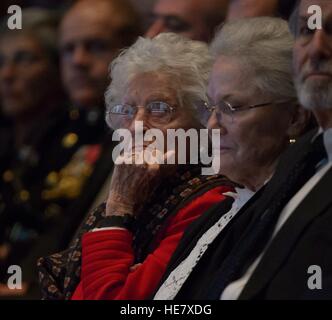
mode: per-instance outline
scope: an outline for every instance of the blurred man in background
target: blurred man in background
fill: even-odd
[[[0,45],[0,88],[1,104],[5,115],[11,119],[13,127],[1,134],[0,153],[0,227],[0,267],[1,275],[0,296],[32,298],[39,297],[39,291],[35,285],[37,258],[66,247],[74,232],[88,211],[112,169],[112,152],[113,144],[104,124],[104,92],[109,82],[108,66],[123,46],[129,46],[136,38],[140,30],[139,19],[130,3],[123,0],[76,1],[63,18],[60,28],[60,64],[62,71],[62,79],[70,101],[66,102],[63,94],[58,67],[58,47],[57,26],[53,24],[51,13],[33,9],[23,12],[23,30],[11,31],[4,25]],[[9,290],[5,284],[9,276],[7,267],[14,264],[22,266],[24,289],[19,291]]]
[[[104,201],[103,185],[107,184],[107,180],[113,167],[112,154],[114,144],[111,139],[111,134],[107,131],[105,121],[104,94],[110,80],[108,74],[109,65],[118,54],[122,48],[130,46],[141,33],[141,22],[139,16],[130,2],[126,0],[81,0],[75,2],[65,15],[60,26],[60,61],[63,83],[71,103],[70,115],[79,125],[79,132],[75,132],[78,141],[80,141],[81,147],[75,158],[69,165],[68,173],[75,170],[77,177],[83,177],[85,171],[89,171],[89,179],[84,182],[84,188],[80,189],[82,194],[72,206],[69,220],[66,224],[66,232],[63,237],[63,247],[70,240],[82,219],[88,213],[89,208],[100,201]],[[87,170],[82,167],[83,163],[88,165]],[[77,167],[81,167],[82,172],[77,172]],[[90,165],[91,159],[95,159],[94,164]],[[54,188],[55,193],[61,190]]]
[[[8,277],[7,270],[10,265],[16,264],[22,266],[23,262],[37,244],[40,236],[49,230],[50,225],[58,223],[61,213],[60,203],[43,201],[43,191],[46,186],[47,175],[56,167],[61,167],[62,160],[64,155],[59,156],[54,152],[57,145],[61,143],[61,134],[67,122],[65,100],[58,67],[57,46],[57,26],[59,19],[52,13],[46,10],[30,9],[23,12],[24,29],[12,31],[6,28],[6,21],[2,24],[0,46],[0,93],[2,110],[4,114],[10,121],[12,125],[0,128],[0,238],[0,282],[5,283]],[[28,282],[32,277],[32,266],[28,265],[23,274],[23,280]],[[0,286],[0,296],[6,295],[6,290]]]
[[[109,82],[108,71],[109,64],[122,48],[130,45],[136,38],[139,34],[138,16],[128,2],[120,0],[80,0],[66,14],[61,24],[60,31],[60,43],[61,65],[64,85],[69,95],[71,101],[75,106],[88,109],[96,107],[103,110],[104,100],[104,93]]]
[[[200,0],[158,0],[153,9],[151,16],[151,25],[146,34],[146,36],[152,38],[163,32],[172,32],[181,34],[195,40],[209,42],[214,35],[216,27],[224,21],[226,14],[229,0],[208,0],[204,1]]]

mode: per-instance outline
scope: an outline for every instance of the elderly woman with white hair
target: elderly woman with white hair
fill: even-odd
[[[70,248],[63,253],[40,259],[39,266],[41,285],[45,299],[144,299],[150,297],[162,277],[170,258],[187,226],[211,206],[224,200],[227,192],[233,191],[234,184],[221,176],[201,176],[200,165],[181,164],[165,165],[147,162],[143,164],[117,164],[113,172],[108,200],[88,217]],[[143,133],[150,129],[158,129],[164,134],[170,129],[198,130],[202,128],[196,106],[199,101],[206,101],[206,90],[212,59],[205,44],[187,39],[178,35],[164,33],[152,39],[139,38],[133,46],[126,50],[112,63],[111,70],[112,82],[106,94],[107,113],[106,118],[108,124],[114,129],[127,129],[134,138],[137,133],[136,123],[141,120]],[[135,140],[135,148],[146,151],[150,143],[144,142],[142,146]],[[137,150],[130,150],[129,157],[137,156]],[[178,149],[186,146],[180,146],[173,150],[176,154]]]
[[[208,87],[208,95],[212,103],[201,111],[209,128],[220,128],[220,147],[221,167],[220,172],[244,188],[237,188],[231,210],[226,212],[224,202],[200,217],[185,233],[170,263],[162,284],[156,294],[154,299],[238,299],[253,269],[247,269],[249,265],[241,264],[241,257],[249,241],[243,241],[243,236],[249,232],[253,235],[257,231],[251,229],[256,210],[250,210],[259,198],[262,190],[274,174],[282,152],[309,128],[311,114],[299,106],[292,77],[292,54],[293,40],[286,22],[278,18],[249,18],[227,23],[216,36],[210,48],[215,60]],[[225,291],[218,292],[215,286],[223,283]],[[251,249],[267,244],[259,241]]]

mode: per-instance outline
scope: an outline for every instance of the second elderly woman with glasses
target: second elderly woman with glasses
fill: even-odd
[[[154,299],[211,299],[214,284],[222,281],[230,283],[218,298],[225,300],[238,298],[252,269],[245,274],[240,274],[247,266],[240,263],[235,258],[240,250],[248,244],[243,238],[247,230],[254,234],[256,230],[249,229],[252,225],[255,215],[251,212],[247,214],[246,208],[255,203],[260,196],[260,192],[273,176],[283,151],[312,126],[310,113],[299,106],[292,76],[292,57],[293,39],[288,28],[287,22],[278,18],[260,17],[243,19],[225,24],[217,34],[211,46],[214,61],[208,87],[209,104],[201,109],[203,119],[210,129],[220,128],[220,145],[219,149],[221,161],[220,171],[230,179],[243,187],[236,190],[231,210],[227,211],[222,203],[200,217],[184,235],[171,261],[161,286],[156,294]],[[230,272],[217,273],[221,270]]]
[[[46,299],[142,299],[150,297],[162,277],[170,258],[187,226],[209,208],[228,197],[224,194],[233,190],[233,184],[221,176],[201,176],[201,165],[182,164],[164,165],[149,162],[145,160],[143,164],[117,164],[112,175],[108,200],[88,217],[69,249],[63,253],[40,259],[39,264],[41,286]],[[178,35],[165,33],[151,39],[140,38],[133,46],[126,50],[112,63],[111,72],[112,82],[106,94],[106,102],[107,106],[106,121],[112,129],[126,129],[134,138],[138,131],[145,133],[150,129],[158,129],[165,136],[168,129],[180,129],[197,131],[202,128],[196,107],[197,101],[207,101],[206,88],[212,61],[206,44],[186,39]],[[136,149],[129,149],[125,155],[132,160],[142,152],[147,150],[151,142],[142,142],[134,141]],[[172,156],[187,145],[180,145],[171,152]],[[140,121],[142,126],[140,130],[135,127]]]

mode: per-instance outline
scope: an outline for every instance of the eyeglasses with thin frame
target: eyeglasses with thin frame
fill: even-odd
[[[290,99],[288,100],[279,101],[273,102],[269,102],[251,105],[245,106],[234,106],[229,102],[224,100],[220,100],[216,105],[212,105],[207,102],[205,102],[201,108],[201,117],[202,123],[206,125],[213,112],[215,111],[219,124],[223,114],[227,116],[233,123],[234,119],[234,116],[236,113],[252,109],[268,106],[282,104],[291,102],[295,101]]]
[[[115,104],[110,106],[106,113],[106,121],[109,126],[114,129],[123,128],[129,127],[136,114],[138,110],[139,106],[134,106],[127,104]],[[147,113],[146,117],[146,121],[154,127],[168,124],[172,119],[175,108],[171,106],[167,103],[163,101],[153,101],[144,106]]]

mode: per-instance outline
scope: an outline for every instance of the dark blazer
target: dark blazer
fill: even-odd
[[[332,186],[332,172],[330,171],[309,194],[286,222],[274,239],[240,296],[240,299],[311,299],[332,298],[332,251],[330,247],[332,243],[332,198],[331,194]],[[176,299],[205,299],[209,296],[210,288],[217,280],[217,273],[228,254],[244,243],[246,234],[254,222],[271,209],[271,204],[283,190],[290,174],[294,171],[295,165],[300,160],[304,159],[311,148],[311,141],[317,131],[312,131],[306,135],[284,153],[281,158],[275,174],[271,181],[250,200],[209,247],[176,297]],[[224,204],[221,204],[212,209],[191,225],[185,234],[172,258],[164,278],[165,280],[169,274],[190,252],[202,234],[212,226],[225,211]],[[309,290],[308,285],[308,279],[313,275],[308,273],[308,268],[313,265],[319,265],[322,270],[322,290]],[[251,265],[252,261],[243,266],[242,274]]]
[[[249,281],[241,294],[240,299],[332,299],[332,183],[332,170],[330,169],[292,214],[278,233],[271,243]],[[313,272],[308,270],[310,266],[320,266],[322,273],[322,289],[309,289],[308,284],[309,278],[313,276]]]

